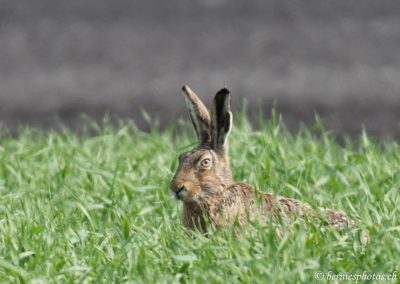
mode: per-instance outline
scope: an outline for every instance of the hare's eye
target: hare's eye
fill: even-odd
[[[203,159],[200,164],[202,166],[200,167],[207,168],[210,166],[211,162],[212,161],[208,158],[204,159]]]

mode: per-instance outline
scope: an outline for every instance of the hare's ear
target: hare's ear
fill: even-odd
[[[211,118],[212,118],[211,125],[212,147],[215,151],[222,153],[227,150],[227,138],[231,130],[232,124],[231,101],[229,91],[225,88],[217,92],[214,99],[212,107]]]
[[[186,85],[182,87],[183,94],[184,93],[187,106],[197,137],[200,145],[210,142],[211,138],[210,131],[210,117],[209,113],[207,109],[198,97],[190,88],[190,87]]]

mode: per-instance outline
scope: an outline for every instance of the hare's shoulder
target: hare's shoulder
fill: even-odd
[[[234,183],[227,187],[227,190],[233,193],[239,194],[244,196],[247,197],[252,197],[254,192],[254,191],[253,187],[249,184],[240,182],[241,183]]]
[[[300,213],[300,215],[309,214],[313,215],[312,212],[312,208],[308,204],[295,199],[290,198],[273,194],[269,192],[262,192],[262,200],[264,201],[264,205],[268,211],[274,210],[283,211],[290,214],[295,214]]]

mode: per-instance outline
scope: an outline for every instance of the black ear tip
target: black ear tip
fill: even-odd
[[[183,85],[181,89],[183,90],[181,91],[187,92],[188,86],[187,85]]]
[[[226,88],[224,88],[220,90],[217,92],[217,95],[227,95],[231,92]]]

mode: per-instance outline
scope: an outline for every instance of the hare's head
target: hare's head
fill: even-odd
[[[226,187],[232,183],[232,174],[229,166],[227,138],[231,129],[232,123],[232,114],[230,110],[230,98],[229,91],[225,88],[220,90],[215,96],[211,110],[211,117],[205,106],[197,96],[187,85],[182,88],[184,94],[189,112],[198,140],[198,146],[191,150],[180,155],[178,169],[171,183],[171,189],[175,193],[176,197],[186,203],[194,202],[198,202],[211,199],[213,195],[217,194],[223,191]]]

